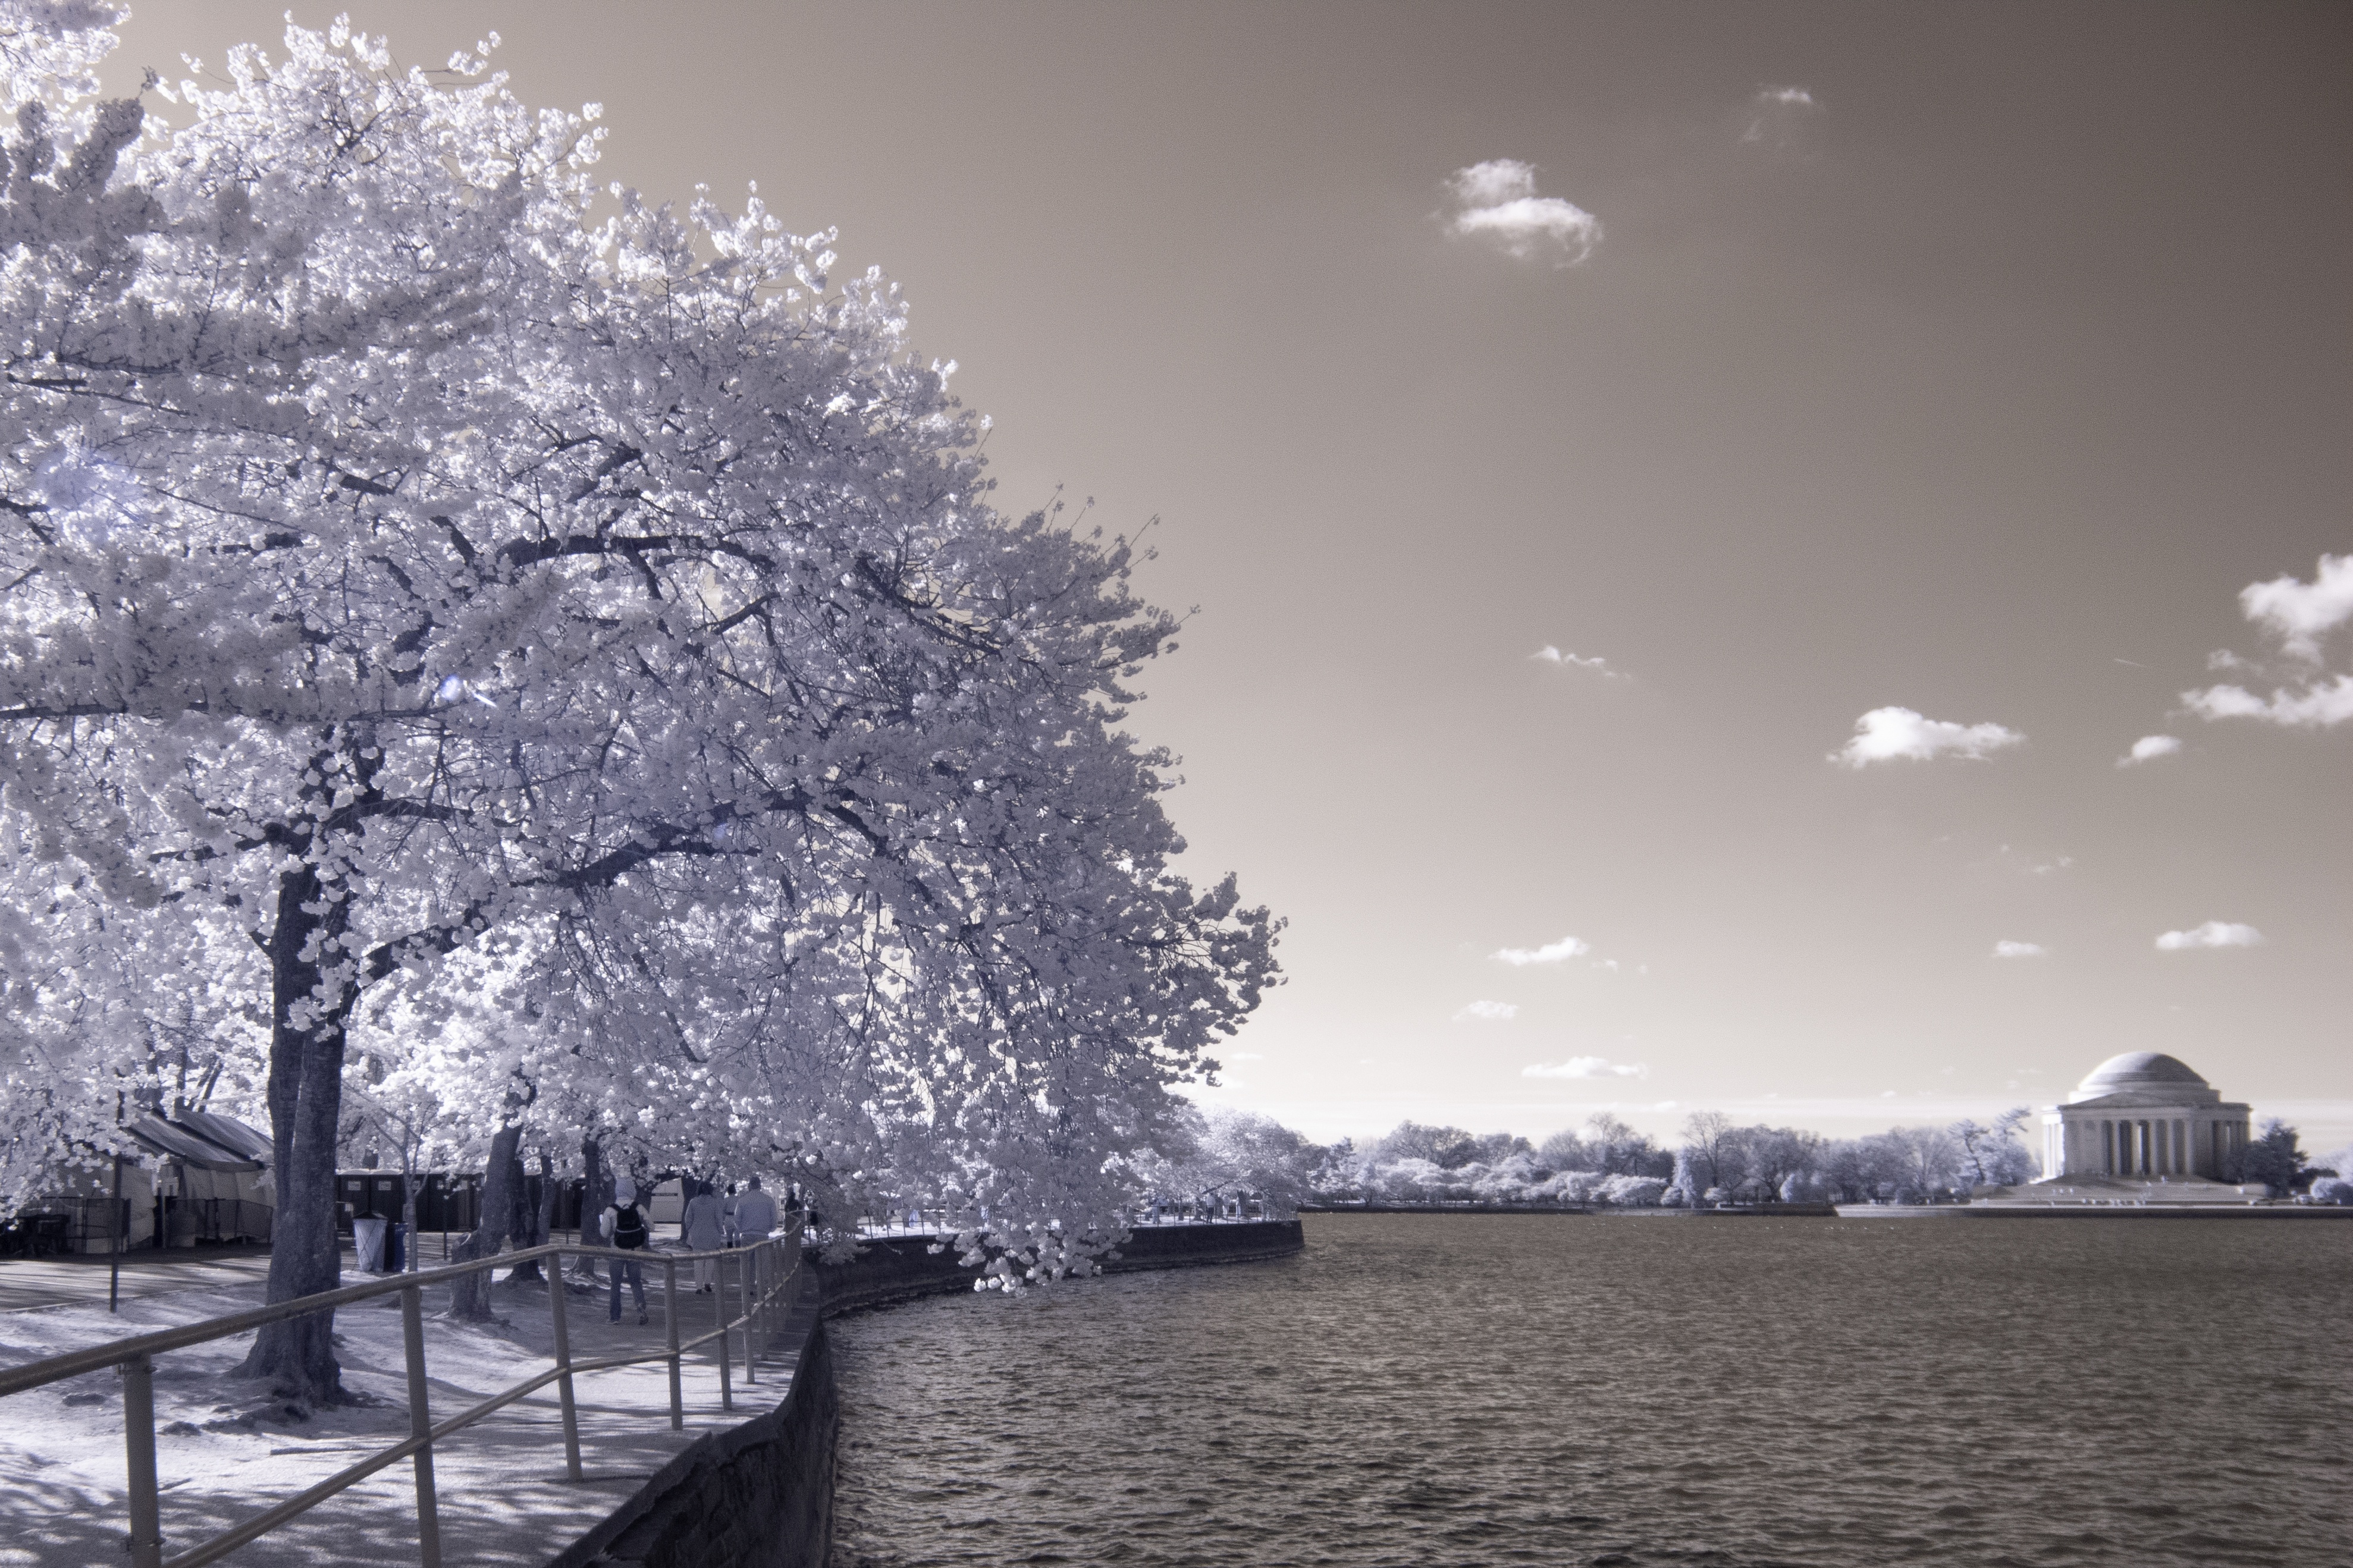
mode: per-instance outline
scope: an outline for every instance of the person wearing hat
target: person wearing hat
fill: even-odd
[[[641,1250],[649,1244],[650,1227],[638,1201],[634,1182],[626,1176],[616,1180],[613,1205],[607,1208],[601,1217],[601,1227],[607,1245],[623,1251]],[[624,1274],[634,1291],[639,1325],[648,1322],[641,1264],[634,1260],[613,1259],[608,1271],[611,1276],[609,1321],[618,1323],[621,1316],[621,1295]]]

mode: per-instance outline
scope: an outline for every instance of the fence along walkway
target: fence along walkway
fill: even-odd
[[[406,1458],[415,1468],[417,1556],[426,1568],[439,1568],[441,1556],[433,1447],[552,1383],[558,1388],[568,1479],[583,1479],[575,1382],[579,1374],[667,1360],[670,1427],[684,1427],[683,1357],[703,1346],[712,1345],[722,1410],[733,1410],[734,1334],[741,1333],[744,1379],[757,1383],[760,1343],[780,1322],[801,1260],[797,1243],[771,1238],[751,1246],[708,1252],[633,1251],[556,1243],[347,1288],[136,1337],[0,1371],[0,1398],[94,1372],[119,1367],[121,1376],[130,1558],[134,1568],[198,1568],[255,1541],[352,1486]],[[153,1379],[155,1356],[252,1331],[263,1325],[397,1294],[401,1299],[410,1434],[294,1496],[174,1556],[164,1556],[158,1486]],[[555,1352],[553,1365],[437,1424],[428,1410],[423,1288],[544,1258],[553,1276],[548,1296]],[[667,1343],[661,1349],[573,1359],[561,1269],[564,1258],[603,1258],[662,1268]],[[716,1262],[712,1328],[691,1338],[680,1338],[679,1266],[706,1259]]]

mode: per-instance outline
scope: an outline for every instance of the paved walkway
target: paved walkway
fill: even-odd
[[[720,1410],[716,1362],[708,1349],[686,1359],[686,1430],[670,1430],[667,1370],[661,1362],[585,1375],[576,1383],[585,1481],[566,1480],[555,1387],[519,1402],[436,1447],[445,1563],[451,1564],[539,1564],[593,1526],[690,1441],[774,1405],[786,1389],[767,1377],[747,1389],[739,1361],[734,1413]],[[159,1357],[154,1386],[166,1552],[185,1549],[406,1435],[406,1384],[396,1295],[337,1313],[337,1352],[357,1405],[298,1419],[259,1399],[255,1387],[227,1375],[250,1342],[244,1336]],[[126,1524],[120,1381],[108,1372],[0,1399],[0,1566],[119,1563]],[[121,1314],[107,1314],[105,1260],[11,1260],[1,1267],[0,1363],[14,1364],[259,1303],[266,1257],[174,1260],[127,1270]],[[543,1281],[496,1286],[497,1325],[484,1327],[428,1316],[427,1356],[435,1415],[444,1417],[551,1363],[553,1337],[548,1287]],[[404,1460],[227,1559],[232,1564],[416,1563],[413,1468]],[[606,1292],[567,1281],[567,1311],[575,1359],[664,1343],[659,1269],[650,1269],[649,1323],[639,1328],[630,1301],[618,1326],[606,1322]],[[703,1331],[715,1321],[716,1299],[681,1291],[681,1337]],[[444,1289],[427,1291],[428,1314],[447,1310]]]

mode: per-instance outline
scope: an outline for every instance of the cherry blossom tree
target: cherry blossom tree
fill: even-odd
[[[833,288],[826,238],[790,236],[762,206],[657,208],[594,183],[595,114],[532,113],[470,55],[444,72],[396,71],[383,40],[288,27],[282,57],[232,50],[215,80],[153,88],[178,123],[91,98],[88,67],[108,42],[95,8],[19,4],[1,25],[12,99],[0,350],[0,773],[7,817],[62,879],[209,950],[247,943],[267,974],[269,1084],[280,1199],[269,1294],[286,1300],[335,1283],[332,1168],[354,1011],[373,990],[401,986],[415,1037],[470,1005],[458,955],[492,952],[502,977],[496,1092],[470,1095],[471,1112],[515,1137],[526,1115],[639,1128],[727,1158],[784,1162],[849,1195],[877,1181],[937,1189],[1006,1279],[1084,1268],[1117,1235],[1123,1149],[1148,1141],[1273,976],[1274,921],[1224,885],[1198,893],[1170,868],[1184,845],[1160,807],[1168,761],[1119,729],[1144,663],[1170,646],[1175,622],[1133,595],[1129,544],[989,509],[973,417],[907,345],[904,304],[877,273]],[[339,1397],[326,1313],[263,1331],[247,1367],[298,1398]]]

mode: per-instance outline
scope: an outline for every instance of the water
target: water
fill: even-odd
[[[1981,1221],[1308,1215],[1306,1254],[1291,1261],[1103,1279],[1018,1299],[949,1297],[836,1322],[843,1403],[835,1568],[961,1563],[1377,1564],[2298,1564],[2353,1563],[2353,1224],[2112,1219]]]

